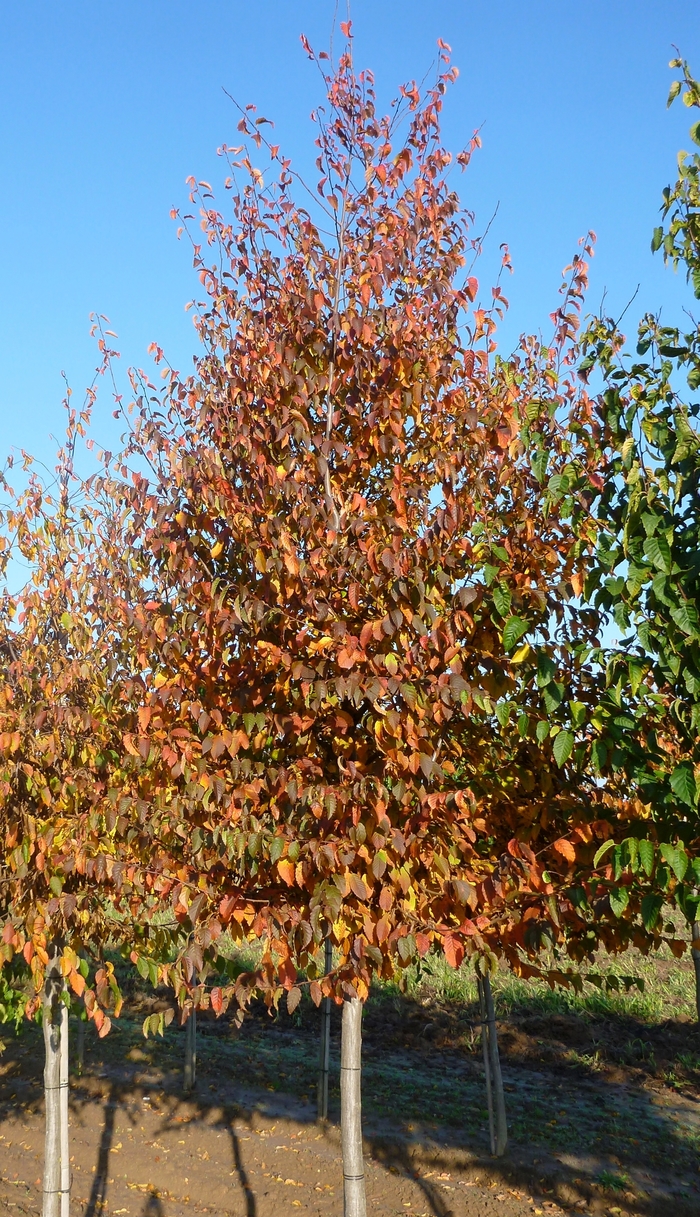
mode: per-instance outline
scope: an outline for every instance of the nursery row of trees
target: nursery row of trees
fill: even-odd
[[[43,1001],[48,1059],[68,993],[79,996],[102,1036],[122,1002],[106,946],[117,946],[152,983],[170,985],[185,1020],[197,1007],[242,1014],[254,993],[293,1012],[306,985],[315,1003],[343,1003],[342,1111],[346,1214],[364,1214],[359,1089],[360,1017],[374,977],[399,977],[413,961],[439,949],[454,967],[471,958],[484,982],[500,958],[519,975],[577,987],[597,947],[686,950],[662,911],[672,902],[695,924],[700,882],[697,781],[700,680],[698,434],[685,391],[700,386],[700,338],[643,318],[635,351],[605,317],[580,326],[592,236],[568,266],[549,342],[525,336],[509,358],[496,353],[497,326],[507,305],[500,280],[485,304],[472,269],[481,247],[449,176],[468,164],[479,136],[455,159],[440,142],[440,109],[455,72],[443,43],[432,87],[403,86],[387,117],[376,113],[372,75],[354,70],[350,24],[338,65],[306,48],[322,73],[327,102],[316,114],[319,187],[308,192],[252,107],[240,112],[241,145],[220,150],[229,165],[229,219],[216,210],[208,183],[190,182],[194,213],[182,217],[206,297],[194,314],[202,351],[190,376],[180,375],[155,346],[162,386],[132,372],[133,402],[114,401],[128,428],[121,454],[102,453],[98,474],[81,479],[75,452],[89,425],[94,389],[82,413],[72,409],[54,485],[29,472],[2,514],[0,793],[4,964],[22,955],[35,981],[30,1017]],[[684,155],[653,243],[687,272],[700,298],[699,157]],[[223,933],[263,945],[259,968],[222,982],[218,943]],[[44,1183],[45,1217],[67,1210],[69,1181],[54,1164]],[[700,90],[684,63],[671,93],[698,107]],[[98,321],[102,373],[111,374],[115,353]]]

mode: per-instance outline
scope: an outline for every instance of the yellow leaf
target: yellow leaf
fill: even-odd
[[[216,559],[220,556],[224,549],[224,545],[222,541],[218,541],[210,550],[210,556],[212,559]]]
[[[511,664],[518,664],[524,661],[530,653],[530,646],[527,642],[517,649],[511,657]]]

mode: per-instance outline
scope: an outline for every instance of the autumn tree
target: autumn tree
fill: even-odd
[[[130,770],[116,831],[129,846],[148,862],[148,899],[167,907],[187,932],[187,947],[164,971],[184,1004],[244,1005],[253,989],[295,1008],[302,969],[316,1003],[327,993],[342,1001],[351,1041],[358,1045],[360,1005],[374,975],[390,976],[437,944],[455,966],[467,953],[536,974],[540,951],[586,925],[574,892],[575,866],[592,858],[604,792],[586,772],[597,677],[592,661],[601,615],[578,601],[599,525],[590,511],[599,454],[591,402],[573,367],[589,243],[569,267],[550,345],[527,338],[510,359],[496,355],[494,333],[506,301],[499,283],[483,306],[472,265],[481,245],[448,177],[455,165],[465,169],[479,138],[454,159],[439,140],[443,96],[456,74],[441,43],[436,81],[423,96],[415,84],[403,86],[387,117],[377,115],[372,74],[354,72],[350,28],[338,66],[306,49],[322,72],[328,103],[317,111],[318,201],[302,205],[304,188],[251,106],[240,114],[241,147],[221,149],[230,167],[230,220],[216,210],[208,183],[190,183],[204,236],[193,247],[206,298],[195,313],[202,350],[192,376],[182,376],[153,348],[166,382],[161,392],[136,372],[128,449],[106,472],[100,491],[115,501],[125,549],[143,581],[127,612],[139,659],[128,693],[139,702],[137,725],[122,736]],[[264,942],[260,970],[212,990],[204,983],[223,929]],[[337,949],[338,967],[323,977],[317,951],[329,935]],[[144,939],[133,954],[147,968],[150,947]]]

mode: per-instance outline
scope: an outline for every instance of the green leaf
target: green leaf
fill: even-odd
[[[669,107],[678,96],[681,90],[681,80],[674,80],[671,85],[667,101],[667,107]]]
[[[608,751],[604,742],[599,739],[594,739],[591,749],[591,757],[594,768],[599,774],[603,769],[607,760],[607,755]]]
[[[645,872],[650,877],[653,871],[654,865],[655,849],[654,844],[650,841],[645,839],[638,842],[640,862]]]
[[[647,895],[642,899],[641,908],[643,924],[648,931],[652,930],[657,923],[663,903],[663,897],[655,895]]]
[[[688,762],[681,762],[674,770],[670,778],[671,787],[678,798],[688,806],[694,807],[697,799],[697,789],[692,765]]]
[[[274,863],[280,858],[284,850],[284,838],[278,835],[273,838],[270,847],[270,860]]]
[[[530,722],[529,716],[524,712],[519,715],[517,722],[517,727],[519,735],[524,738],[528,735]]]
[[[537,660],[537,684],[539,688],[545,687],[554,678],[556,671],[556,666],[553,660],[544,652],[539,652]]]
[[[536,734],[537,741],[542,744],[549,734],[549,723],[545,720],[541,720],[537,723]]]
[[[533,472],[539,483],[543,483],[546,477],[549,455],[547,451],[541,449],[536,452],[532,458],[532,466]]]
[[[660,846],[660,853],[664,860],[672,869],[678,881],[682,881],[688,868],[689,859],[682,845],[676,846],[662,843]]]
[[[509,616],[505,623],[503,631],[503,645],[506,651],[512,650],[520,639],[527,631],[529,627],[529,623],[522,618],[515,616]]]
[[[609,891],[609,898],[611,909],[615,916],[620,917],[627,907],[629,903],[629,892],[625,886],[620,888]]]
[[[687,636],[694,637],[698,637],[698,615],[697,610],[694,605],[688,603],[684,603],[671,612],[672,619]]]
[[[510,590],[504,583],[500,583],[494,588],[493,595],[494,605],[501,616],[506,617],[509,612],[512,598]]]
[[[553,746],[553,752],[555,760],[560,767],[567,761],[573,751],[574,738],[572,733],[566,730],[562,730],[556,735]]]
[[[552,682],[545,687],[543,691],[543,698],[547,713],[552,714],[559,706],[563,698],[564,689],[562,685]]]
[[[658,570],[662,570],[664,574],[670,574],[672,561],[670,548],[667,541],[664,537],[653,536],[644,541],[644,553]]]
[[[495,708],[496,717],[501,727],[505,728],[509,721],[511,709],[511,704],[505,701],[499,701]]]
[[[608,840],[601,845],[595,854],[593,862],[594,867],[598,866],[601,860],[614,846],[614,840]]]
[[[694,142],[698,145],[700,145],[700,121],[699,121],[690,126],[690,135]]]

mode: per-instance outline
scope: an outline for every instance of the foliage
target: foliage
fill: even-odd
[[[700,705],[700,437],[696,421],[700,405],[691,398],[700,385],[700,332],[695,321],[686,334],[649,314],[640,322],[635,353],[630,352],[617,326],[605,317],[592,322],[583,338],[582,376],[596,368],[606,382],[598,400],[606,472],[597,512],[606,529],[600,536],[596,566],[585,588],[597,608],[611,613],[623,638],[608,658],[608,696],[600,707],[594,760],[603,781],[622,773],[638,799],[627,826],[629,836],[604,859],[616,890],[616,912],[623,915],[632,894],[645,895],[634,904],[648,930],[656,927],[664,898],[671,894],[691,922],[696,920],[700,882],[698,787]],[[652,244],[676,267],[683,264],[696,296],[700,297],[700,235],[698,231],[698,182],[700,155],[681,152],[676,186],[665,189],[662,211],[665,224],[655,230]],[[679,94],[690,107],[700,105],[700,91],[685,62],[673,60],[683,77],[672,84],[669,105]],[[699,143],[697,122],[690,134]]]
[[[296,201],[300,183],[250,106],[238,124],[247,144],[221,150],[230,166],[231,221],[215,210],[208,183],[190,183],[205,237],[193,249],[207,297],[195,314],[203,350],[192,376],[183,378],[154,348],[166,382],[162,392],[135,373],[131,439],[102,484],[124,526],[123,546],[143,575],[129,615],[138,636],[138,727],[123,736],[131,767],[127,791],[113,791],[127,826],[140,806],[138,842],[117,820],[117,836],[149,866],[149,898],[170,908],[188,943],[168,965],[144,940],[132,956],[169,978],[182,1000],[222,1007],[260,987],[273,1002],[286,990],[290,1010],[299,1002],[298,969],[303,969],[314,1000],[352,987],[365,996],[372,976],[399,973],[437,942],[454,966],[468,953],[506,954],[514,969],[583,921],[571,884],[577,859],[591,862],[604,795],[586,774],[595,692],[591,664],[600,616],[578,602],[597,527],[590,513],[597,456],[591,400],[574,375],[575,337],[587,269],[582,253],[569,266],[550,347],[528,338],[508,361],[495,354],[494,329],[506,303],[499,284],[484,307],[471,266],[480,245],[447,177],[455,161],[439,141],[444,91],[456,74],[441,43],[438,78],[422,97],[415,83],[403,86],[389,116],[376,115],[372,76],[355,72],[349,42],[336,68],[318,56],[329,108],[317,111],[318,202],[311,211]],[[208,990],[202,982],[224,927],[237,940],[260,936],[266,945],[259,969]],[[319,975],[316,952],[328,932],[338,949],[339,965],[328,979]],[[464,169],[478,141],[477,136],[455,160]]]

